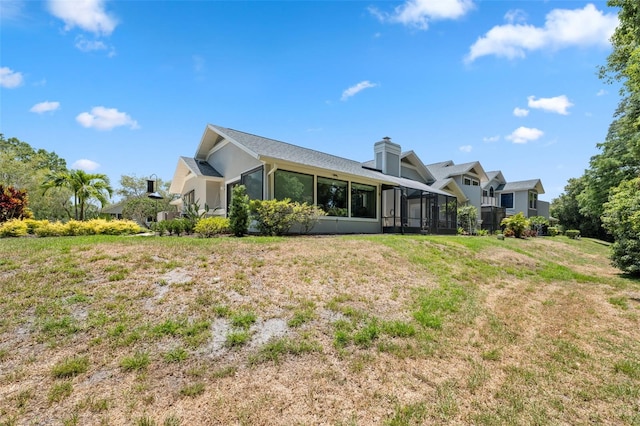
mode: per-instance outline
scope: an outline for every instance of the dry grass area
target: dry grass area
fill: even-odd
[[[489,237],[351,236],[276,238],[97,237],[0,239],[0,425],[44,424],[175,425],[263,425],[562,424],[640,424],[640,283],[622,276],[608,264],[606,246],[588,239],[576,241],[563,237],[500,241]]]

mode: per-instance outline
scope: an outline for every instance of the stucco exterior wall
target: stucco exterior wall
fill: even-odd
[[[239,177],[242,173],[261,165],[262,163],[241,149],[231,143],[227,143],[226,145],[217,150],[212,153],[207,160],[218,172],[222,174],[227,182]]]
[[[527,218],[529,216],[528,201],[528,191],[518,191],[514,193],[514,210],[512,214],[516,214],[521,211]]]

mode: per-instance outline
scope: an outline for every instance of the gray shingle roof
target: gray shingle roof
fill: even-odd
[[[444,195],[451,195],[413,180],[386,175],[380,172],[364,168],[363,163],[291,144],[215,125],[208,125],[212,130],[230,140],[234,141],[243,146],[251,152],[258,158],[263,160],[267,159],[280,160],[326,170],[332,172],[343,173],[370,179],[385,183],[400,185]]]
[[[537,185],[542,186],[540,179],[533,179],[531,180],[519,181],[513,182],[509,182],[504,185],[501,185],[499,188],[500,191],[521,191],[535,189]]]
[[[208,163],[208,162],[187,157],[182,156],[181,158],[193,173],[197,176],[218,177],[222,178],[223,176]]]
[[[426,166],[433,176],[438,180],[467,173],[468,172],[477,165],[479,165],[478,161],[455,165],[448,161],[446,162],[436,163]]]

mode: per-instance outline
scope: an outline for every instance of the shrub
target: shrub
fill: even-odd
[[[27,234],[34,234],[39,237],[64,236],[95,235],[105,234],[108,235],[127,235],[141,232],[142,230],[138,224],[132,221],[124,220],[117,220],[109,221],[102,219],[95,219],[88,221],[81,221],[71,220],[67,223],[55,222],[50,222],[46,220],[40,220],[27,219],[20,221],[13,221],[7,226],[16,228],[19,235],[3,235],[4,225],[0,227],[0,236],[22,236]]]
[[[536,231],[536,235],[544,235],[544,231],[547,229],[549,222],[545,217],[541,216],[533,216],[529,218],[530,229]]]
[[[557,227],[548,227],[547,230],[547,235],[550,236],[557,236],[559,232]]]
[[[230,221],[228,218],[220,217],[207,217],[199,220],[195,226],[194,231],[202,237],[208,238],[218,234],[228,233],[230,229]]]
[[[28,197],[26,191],[17,189],[11,186],[6,186],[0,185],[0,223],[13,219],[31,218],[32,214],[27,206],[28,202]]]
[[[515,215],[506,218],[502,220],[501,224],[506,226],[505,233],[505,237],[507,236],[506,231],[509,230],[513,232],[513,234],[516,238],[520,238],[523,236],[524,230],[529,227],[529,222],[522,212],[520,212]]]
[[[569,230],[565,231],[565,233],[566,236],[571,239],[575,239],[579,237],[580,233],[580,231],[578,230]]]
[[[170,234],[168,235],[173,235],[180,236],[181,233],[185,232],[185,227],[186,223],[183,219],[177,218],[161,222],[163,227]]]
[[[294,211],[295,221],[300,227],[300,232],[304,234],[308,234],[313,228],[317,223],[320,217],[328,215],[322,209],[314,205],[310,205],[306,203],[301,204],[296,202],[293,206]]]
[[[229,214],[229,226],[231,230],[236,237],[240,237],[248,232],[250,212],[249,211],[249,198],[246,192],[246,187],[243,185],[238,185],[233,189]]]
[[[75,236],[95,234],[96,233],[95,224],[88,224],[90,223],[74,220],[72,219],[64,225],[63,231],[63,235],[70,236]]]
[[[35,235],[39,237],[49,237],[62,236],[64,233],[64,225],[60,222],[50,222],[44,219],[34,230]]]
[[[467,234],[471,235],[475,233],[477,225],[477,208],[472,205],[464,205],[466,206],[459,207],[457,211],[458,226],[463,230],[463,234]],[[460,231],[457,232],[460,233]]]
[[[294,211],[294,204],[288,199],[282,200],[251,200],[250,205],[251,216],[256,220],[259,233],[263,235],[283,235],[289,232],[292,226],[296,221],[296,217]]]
[[[515,232],[513,230],[506,228],[503,233],[503,237],[513,237],[515,236]]]
[[[17,219],[12,219],[3,223],[0,227],[0,237],[18,237],[27,235],[28,231],[27,224],[21,220]]]

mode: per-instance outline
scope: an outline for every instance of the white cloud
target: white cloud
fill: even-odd
[[[20,72],[16,72],[7,67],[2,67],[0,70],[0,87],[9,88],[15,88],[20,86],[23,82],[23,77]]]
[[[60,106],[60,102],[52,102],[47,101],[36,104],[30,110],[30,112],[38,113],[40,114],[45,112],[49,112],[57,110]]]
[[[515,22],[525,22],[527,17],[527,13],[520,9],[515,9],[507,12],[504,17],[505,21],[511,24]]]
[[[139,127],[137,121],[133,120],[129,115],[114,108],[106,108],[102,106],[92,108],[91,112],[83,112],[76,117],[77,122],[84,127],[89,128],[94,128],[98,130],[110,130],[116,127],[124,126],[128,126],[132,129],[138,129]]]
[[[407,0],[401,5],[396,7],[392,13],[382,12],[374,7],[370,7],[369,11],[381,21],[384,22],[399,23],[408,26],[416,27],[420,29],[427,30],[430,21],[449,19],[457,19],[463,16],[474,7],[473,0]]]
[[[500,136],[498,135],[494,135],[496,136],[484,137],[483,138],[483,142],[490,143],[496,142],[500,140]]]
[[[596,93],[596,96],[603,96],[609,93],[606,90],[602,89],[600,90]]]
[[[91,160],[87,159],[81,159],[76,161],[72,164],[72,168],[76,169],[80,169],[86,171],[93,171],[99,168],[100,164]]]
[[[343,91],[341,98],[342,101],[346,101],[347,99],[368,88],[373,88],[379,85],[372,83],[368,81],[362,81],[353,86],[352,86],[347,89]]]
[[[105,0],[77,0],[73,1],[65,0],[49,0],[48,5],[49,11],[55,16],[65,22],[65,30],[69,30],[75,27],[100,35],[110,35],[118,24],[117,18],[105,11]]]
[[[460,151],[466,153],[470,153],[472,150],[472,145],[462,145],[464,146],[460,146],[459,149]]]
[[[527,52],[544,49],[551,49],[555,50],[572,46],[590,46],[595,45],[610,46],[609,40],[618,22],[616,13],[605,14],[597,9],[593,4],[588,4],[582,9],[553,9],[546,17],[544,27],[536,27],[532,25],[510,23],[494,27],[472,45],[465,61],[469,63],[482,56],[491,55],[512,59],[525,57]]]
[[[528,116],[529,112],[529,110],[517,107],[513,109],[513,115],[517,117],[524,117]]]
[[[528,105],[530,108],[541,109],[548,112],[552,112],[557,113],[563,115],[567,115],[570,113],[566,110],[573,105],[565,95],[557,96],[556,97],[535,99],[535,96],[528,96]]]
[[[520,127],[510,134],[511,135],[506,136],[506,139],[510,140],[514,143],[519,144],[525,144],[528,142],[536,140],[543,136],[544,133],[540,130],[535,128]]]
[[[116,52],[114,47],[107,44],[103,41],[99,40],[88,40],[80,34],[76,39],[75,47],[81,51],[87,53],[87,52],[107,50],[109,51],[107,56],[112,57],[116,55]]]

